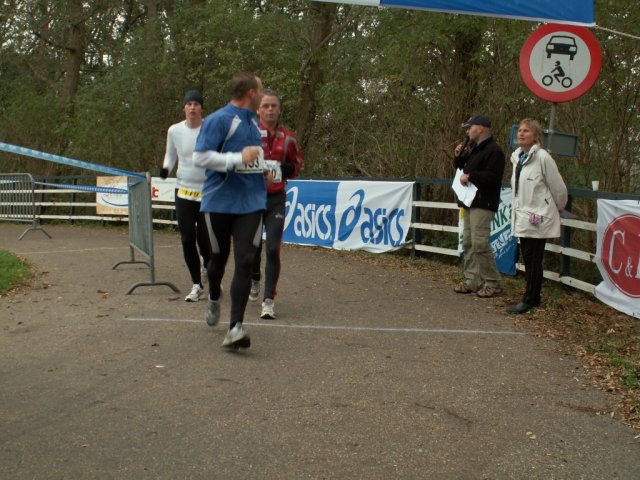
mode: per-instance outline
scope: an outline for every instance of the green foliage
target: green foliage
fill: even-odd
[[[94,1],[26,0],[22,2],[4,2],[0,8],[0,84],[0,140],[86,160],[134,170],[156,170],[163,156],[166,129],[181,118],[180,102],[185,91],[194,87],[203,91],[207,114],[227,103],[226,83],[235,71],[253,70],[282,97],[283,122],[297,132],[305,153],[305,176],[425,177],[450,178],[452,150],[463,134],[459,123],[471,114],[481,112],[493,118],[495,137],[506,151],[510,126],[524,117],[533,117],[548,125],[551,107],[527,90],[520,78],[518,60],[523,43],[538,25],[532,22],[398,9],[381,9],[299,0],[226,0]],[[587,186],[597,177],[603,190],[630,192],[638,189],[637,153],[640,149],[640,66],[636,39],[595,30],[603,51],[603,68],[595,88],[576,101],[558,105],[555,130],[578,133],[580,150],[576,159],[559,158],[559,166],[570,186]],[[640,13],[631,2],[596,2],[598,24],[639,35]],[[0,171],[26,170],[36,174],[61,172],[31,160],[0,154]]]
[[[23,261],[11,253],[5,250],[0,250],[0,294],[3,294],[13,288],[23,285],[28,279],[30,272],[28,265]]]

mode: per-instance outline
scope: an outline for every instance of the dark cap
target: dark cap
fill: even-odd
[[[183,106],[192,101],[200,103],[201,107],[203,104],[204,100],[202,95],[199,91],[195,90],[189,90],[185,95],[183,103]]]
[[[488,118],[481,115],[476,115],[478,116],[473,116],[464,122],[460,125],[464,128],[468,128],[473,125],[478,125],[483,126],[489,128],[491,128],[491,122]]]

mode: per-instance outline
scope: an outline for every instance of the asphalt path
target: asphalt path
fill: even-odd
[[[155,232],[155,281],[175,283],[180,294],[163,285],[138,288],[126,295],[132,285],[150,280],[150,270],[143,264],[112,265],[131,258],[126,229],[46,225],[51,240],[37,230],[18,240],[26,225],[1,223],[0,246],[30,261],[38,273],[31,289],[0,297],[0,479],[349,479],[640,479],[640,441],[634,432],[606,414],[613,398],[588,386],[580,365],[550,340],[537,337],[521,329],[489,300],[453,293],[451,286],[424,275],[362,260],[358,255],[321,249],[283,246],[283,274],[276,303],[277,320],[259,320],[259,303],[249,303],[244,323],[253,340],[250,349],[236,354],[220,347],[228,323],[229,299],[223,300],[221,324],[212,329],[204,323],[205,302],[184,303],[190,284],[176,232]],[[230,261],[223,284],[227,292],[234,268]]]

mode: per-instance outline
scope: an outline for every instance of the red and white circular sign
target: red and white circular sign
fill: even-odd
[[[556,103],[571,101],[583,95],[595,84],[601,68],[601,51],[596,38],[587,28],[577,26],[556,24],[546,24],[534,31],[526,41],[520,53],[520,72],[526,86],[536,95],[542,99]]]
[[[616,218],[607,226],[603,235],[601,252],[599,260],[611,282],[622,292],[631,297],[640,297],[640,234],[640,217],[632,214],[626,214]]]

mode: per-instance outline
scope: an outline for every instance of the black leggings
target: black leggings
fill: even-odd
[[[175,205],[176,215],[178,226],[180,233],[184,259],[190,275],[193,284],[201,284],[201,270],[200,255],[203,259],[204,265],[208,264],[211,255],[209,238],[203,214],[200,211],[200,202],[179,198],[176,190]]]
[[[231,247],[231,241],[233,237],[234,265],[234,273],[230,289],[231,306],[230,323],[230,329],[237,323],[242,323],[251,287],[251,268],[262,230],[262,211],[245,214],[204,213],[211,243],[211,259],[207,269],[209,282],[209,299],[217,300],[220,296],[220,286],[225,270]]]
[[[540,305],[541,299],[541,292],[543,277],[543,259],[546,243],[546,239],[520,237],[520,246],[525,268],[526,289],[521,301],[530,305],[536,306]]]
[[[264,298],[274,299],[276,295],[276,289],[281,269],[280,252],[285,220],[285,213],[286,193],[283,191],[276,194],[267,196],[267,210],[265,211],[263,220],[266,233],[266,248],[265,279]],[[262,240],[255,255],[252,272],[252,280],[260,280],[261,276],[260,268],[261,264]]]

